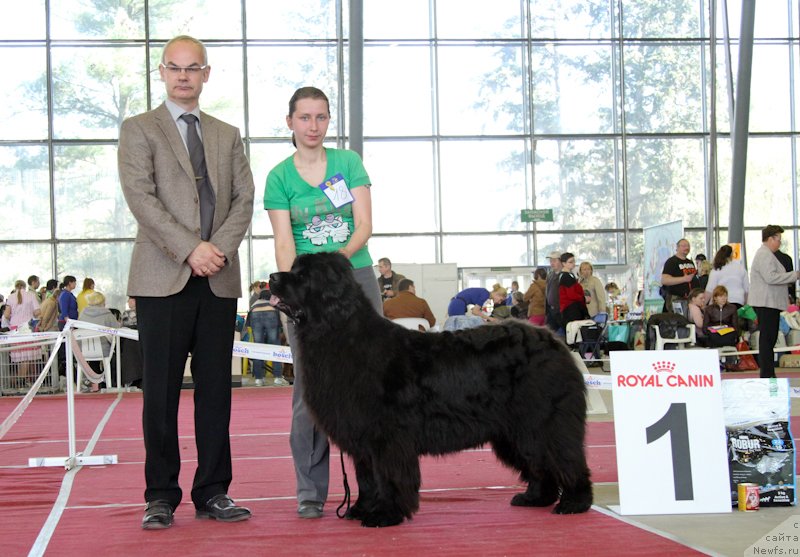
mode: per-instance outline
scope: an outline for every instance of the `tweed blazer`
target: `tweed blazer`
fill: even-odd
[[[796,281],[797,275],[795,271],[787,271],[769,248],[763,245],[756,251],[750,271],[750,291],[748,297],[748,302],[751,306],[777,309],[783,311],[788,307],[788,285]]]
[[[126,201],[138,224],[138,229],[131,261],[127,291],[128,296],[165,297],[181,291],[193,273],[186,259],[201,242],[199,199],[190,158],[177,127],[166,106],[162,104],[158,108],[125,120],[121,126],[118,153],[119,178]],[[253,177],[238,129],[201,112],[200,123],[208,175],[216,198],[214,218],[210,241],[226,255],[227,263],[219,272],[209,278],[210,289],[218,297],[239,298],[242,291],[238,249],[251,221],[253,209],[254,189]]]

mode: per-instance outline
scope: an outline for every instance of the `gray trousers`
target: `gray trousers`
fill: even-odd
[[[286,332],[294,358],[293,371],[294,375],[290,445],[294,462],[297,484],[296,490],[298,502],[313,501],[323,503],[327,500],[329,481],[329,446],[327,437],[315,425],[303,398],[304,386],[304,373],[298,362],[294,328],[293,324],[289,321]],[[375,273],[371,266],[354,270],[354,276],[374,308],[382,315],[382,305],[380,293],[378,289]]]

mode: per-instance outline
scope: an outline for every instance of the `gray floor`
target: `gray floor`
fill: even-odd
[[[775,507],[763,508],[755,512],[743,512],[733,509],[731,513],[717,514],[624,516],[617,515],[619,503],[618,485],[614,483],[595,484],[595,507],[618,518],[680,542],[709,555],[737,556],[748,555],[800,555],[800,507]],[[597,389],[593,405],[591,397],[589,422],[614,421],[611,391]],[[800,439],[800,399],[793,398],[791,404],[793,421],[791,425],[795,440]],[[791,386],[800,387],[800,369],[776,369],[777,377],[789,377]],[[588,369],[590,373],[600,375],[611,375],[596,367]],[[723,379],[734,378],[737,373],[725,373]],[[591,413],[592,405],[596,413]]]

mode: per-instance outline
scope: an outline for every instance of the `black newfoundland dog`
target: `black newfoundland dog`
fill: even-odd
[[[459,332],[425,333],[405,329],[376,313],[354,279],[349,261],[343,255],[333,254],[299,255],[290,271],[270,275],[271,303],[296,323],[297,344],[294,355],[303,365],[306,401],[321,429],[354,460],[359,490],[358,500],[345,516],[361,521],[364,526],[379,527],[399,524],[418,510],[420,481],[419,455],[444,455],[488,443],[502,462],[519,472],[528,489],[512,498],[512,506],[548,506],[558,501],[553,512],[563,514],[587,512],[592,503],[592,489],[584,452],[585,412],[585,382],[565,345],[548,331],[514,319]]]

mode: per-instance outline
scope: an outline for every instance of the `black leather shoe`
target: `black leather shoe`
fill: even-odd
[[[236,505],[230,497],[226,494],[219,494],[210,499],[203,508],[197,509],[196,514],[196,518],[201,519],[213,519],[224,522],[233,522],[245,520],[251,518],[251,512],[248,508]]]
[[[142,529],[165,529],[171,527],[173,523],[173,509],[169,502],[162,500],[155,500],[147,503],[146,510],[142,522]]]

